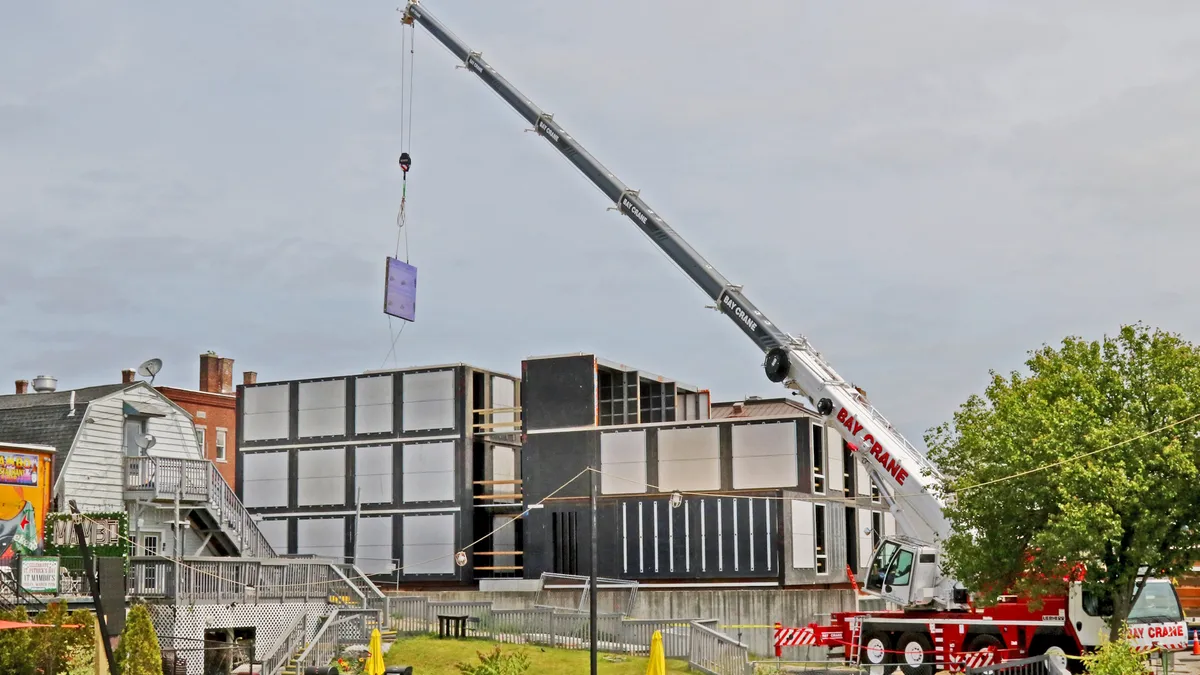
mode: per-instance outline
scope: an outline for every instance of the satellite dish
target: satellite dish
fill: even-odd
[[[137,371],[140,375],[151,378],[151,385],[153,381],[156,374],[161,371],[163,363],[161,359],[153,358],[144,362],[138,367]]]
[[[152,435],[147,433],[141,435],[136,438],[136,443],[141,450],[147,451],[156,444],[156,438]]]

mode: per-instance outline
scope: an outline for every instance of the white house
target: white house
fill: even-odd
[[[38,377],[30,392],[27,383],[18,380],[16,394],[0,396],[0,442],[47,445],[55,449],[51,512],[66,512],[72,499],[83,514],[128,514],[128,543],[134,543],[126,585],[127,595],[148,600],[157,630],[180,644],[163,644],[164,653],[176,647],[188,675],[200,675],[204,666],[195,647],[216,631],[255,635],[257,658],[269,665],[263,672],[278,672],[293,656],[304,665],[322,665],[339,639],[366,639],[368,625],[384,621],[388,601],[355,567],[334,559],[280,559],[218,470],[202,452],[191,415],[144,382],[135,382],[127,373],[121,383],[57,392],[54,378]],[[83,588],[78,560],[65,576],[60,594],[79,596]],[[68,543],[67,527],[45,533],[61,546]],[[179,522],[182,537],[174,535]]]

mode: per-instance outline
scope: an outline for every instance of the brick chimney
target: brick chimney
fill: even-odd
[[[122,372],[122,384],[130,384],[134,382],[136,377],[136,369],[123,369]]]
[[[245,371],[243,374],[244,385],[252,385],[256,383],[257,377],[257,373],[254,371]]]
[[[29,381],[21,379],[23,380],[16,380],[15,385],[15,394],[26,394],[28,389]]]
[[[233,393],[233,359],[223,358],[211,351],[200,356],[200,391],[215,393]]]

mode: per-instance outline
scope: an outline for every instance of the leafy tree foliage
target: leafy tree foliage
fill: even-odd
[[[114,656],[122,675],[163,675],[160,647],[149,610],[144,604],[138,603],[129,610],[124,631],[122,632],[119,644]]]
[[[86,651],[94,651],[93,640],[94,615],[82,609],[68,615],[66,602],[56,600],[34,618],[34,622],[56,626],[56,628],[44,628],[32,629],[32,647],[39,673],[56,674],[65,668],[68,656],[79,649]],[[60,628],[65,625],[78,625],[82,628]]]
[[[1014,372],[1005,378],[994,371],[983,396],[971,395],[949,421],[926,435],[931,457],[946,475],[947,516],[955,529],[945,543],[947,567],[986,604],[1005,592],[1029,593],[1064,592],[1064,577],[1085,568],[1085,587],[1112,607],[1111,638],[1116,639],[1141,586],[1136,573],[1144,565],[1154,574],[1176,576],[1191,566],[1200,537],[1200,528],[1189,528],[1200,505],[1200,418],[1200,350],[1176,335],[1139,324],[1123,326],[1116,336],[1093,342],[1070,336],[1057,349],[1047,346],[1030,354],[1028,375]]]
[[[34,644],[31,629],[13,629],[11,630],[0,630],[0,672],[9,675],[35,675]],[[18,606],[16,609],[0,612],[0,620],[19,622],[29,622],[28,614],[23,606]]]

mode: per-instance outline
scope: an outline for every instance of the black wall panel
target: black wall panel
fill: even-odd
[[[521,450],[522,489],[525,504],[537,503],[590,465],[598,467],[599,447],[599,431],[577,431],[548,434],[534,434],[528,436]],[[558,497],[587,497],[589,493],[589,477],[585,474],[553,496]]]
[[[566,356],[554,358],[535,359],[523,361],[521,390],[523,423],[525,431],[545,429],[575,427],[595,424],[595,362],[593,356]]]

